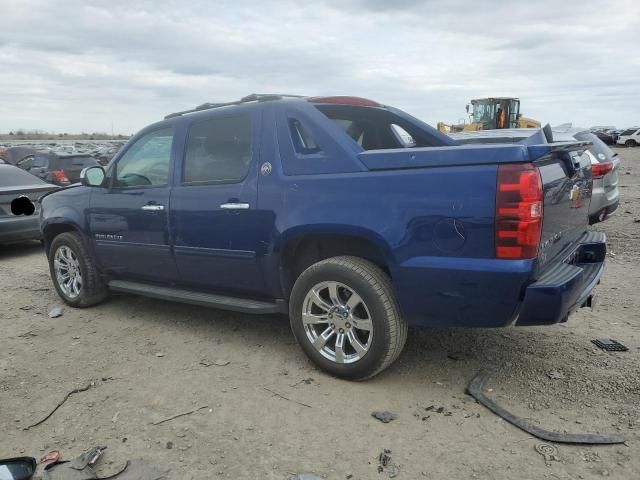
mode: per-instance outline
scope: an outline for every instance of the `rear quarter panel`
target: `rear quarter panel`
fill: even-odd
[[[412,324],[433,326],[452,325],[477,326],[501,326],[511,320],[516,309],[523,285],[530,281],[532,262],[495,261],[494,256],[494,224],[496,173],[495,164],[396,171],[381,171],[338,174],[285,176],[281,172],[259,179],[259,208],[275,212],[273,255],[277,257],[291,238],[314,232],[361,236],[374,242],[385,257],[403,314]]]

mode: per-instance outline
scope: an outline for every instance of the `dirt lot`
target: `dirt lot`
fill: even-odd
[[[598,290],[600,303],[595,311],[581,310],[565,325],[494,330],[451,329],[411,331],[405,351],[397,363],[379,377],[364,383],[351,383],[331,378],[315,369],[297,347],[284,317],[255,317],[122,295],[88,311],[65,308],[62,317],[51,319],[46,313],[60,302],[49,279],[46,260],[39,243],[0,249],[0,311],[4,340],[0,352],[0,456],[34,455],[58,448],[67,459],[96,444],[109,447],[101,461],[103,474],[115,470],[129,458],[140,457],[171,470],[170,479],[235,478],[285,479],[296,472],[312,472],[329,479],[376,479],[396,473],[400,479],[537,479],[640,478],[640,174],[640,149],[621,149],[621,206],[616,214],[596,228],[607,233],[609,240],[608,269]],[[547,465],[534,448],[540,441],[506,423],[463,394],[467,382],[483,367],[497,368],[488,395],[515,412],[550,430],[577,432],[623,432],[628,439],[625,445],[591,447],[558,445],[558,457]],[[607,353],[592,346],[590,339],[612,336],[630,347],[627,353]],[[74,395],[43,424],[24,432],[23,428],[43,418],[71,390],[95,382],[89,390]],[[378,455],[388,448],[398,469],[378,473]],[[373,410],[391,410],[399,417],[386,425],[371,417]],[[153,422],[203,406],[199,411],[156,426]]]

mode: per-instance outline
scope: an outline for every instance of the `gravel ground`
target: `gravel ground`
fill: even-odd
[[[60,303],[50,281],[45,257],[39,243],[5,247],[0,250],[0,312],[4,340],[0,353],[0,456],[39,455],[56,448],[68,459],[97,444],[109,447],[101,461],[102,474],[116,471],[128,459],[138,457],[171,470],[170,479],[235,478],[287,479],[292,473],[313,472],[326,479],[418,478],[441,479],[537,479],[640,478],[640,302],[638,295],[640,280],[640,150],[621,149],[621,205],[616,215],[594,228],[606,232],[609,240],[608,269],[598,290],[600,303],[593,312],[583,308],[564,325],[490,330],[441,329],[411,331],[403,356],[387,371],[366,383],[352,383],[332,378],[314,368],[295,344],[285,317],[255,317],[123,295],[92,309],[76,310],[65,307],[61,318],[49,318],[48,311]],[[465,385],[483,366],[498,369],[487,394],[512,411],[547,429],[574,432],[624,432],[627,444],[595,447],[557,445],[558,454],[548,465],[534,447],[541,442],[500,419],[464,394]],[[627,353],[607,353],[592,346],[590,339],[612,336],[630,347]],[[89,390],[71,396],[44,424],[25,431],[25,427],[44,418],[69,391],[91,384]],[[385,424],[370,416],[373,410],[388,410],[398,415],[394,421]],[[378,473],[379,455],[385,448],[390,450],[392,467]],[[202,407],[194,413],[155,426],[152,422]]]

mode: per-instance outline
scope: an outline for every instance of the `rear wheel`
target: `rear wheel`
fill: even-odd
[[[389,366],[399,355],[405,343],[407,334],[407,323],[402,318],[394,296],[389,277],[373,263],[356,257],[342,256],[324,260],[313,265],[302,273],[293,287],[290,304],[290,319],[293,332],[298,342],[308,357],[322,369],[336,376],[348,379],[361,380],[374,376]]]
[[[51,244],[49,258],[50,274],[57,292],[64,302],[73,307],[86,307],[94,305],[102,301],[107,295],[107,289],[99,274],[94,261],[78,234],[71,232],[65,232],[55,237]]]
[[[637,146],[637,142],[635,140],[631,139],[625,141],[625,146],[628,147],[633,147]]]

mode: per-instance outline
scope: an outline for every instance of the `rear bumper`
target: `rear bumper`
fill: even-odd
[[[27,216],[14,216],[0,219],[0,243],[5,243],[26,240],[39,239],[43,236],[40,230],[39,215]]]
[[[597,216],[605,208],[607,212],[607,215],[613,212],[617,208],[619,201],[619,190],[617,185],[609,186],[605,187],[601,180],[599,186],[594,183],[591,200],[589,210],[589,216]]]
[[[539,325],[552,324],[565,321],[572,312],[581,307],[591,304],[592,292],[599,282],[604,270],[604,263],[606,252],[606,236],[600,232],[590,232],[584,236],[579,245],[566,262],[558,264],[546,271],[537,281],[526,288],[525,295],[515,325]]]

